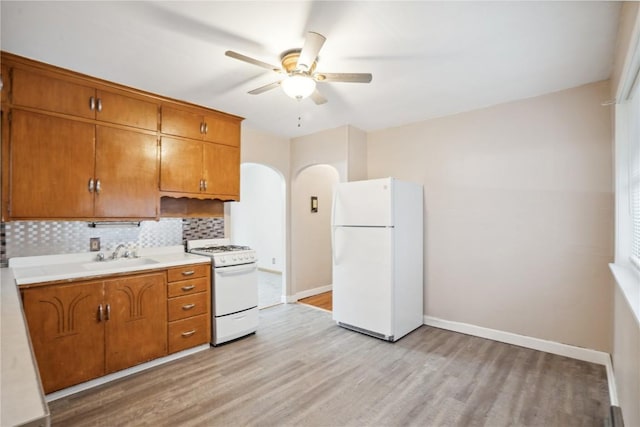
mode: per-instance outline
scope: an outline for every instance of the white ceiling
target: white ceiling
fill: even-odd
[[[17,2],[2,0],[0,4],[1,21],[0,46],[3,50],[126,85],[221,110],[247,118],[243,126],[291,137],[349,124],[366,131],[392,127],[564,89],[609,78],[612,68],[620,2],[481,2],[317,1],[101,2]],[[282,51],[302,47],[306,31],[317,31],[328,38],[319,56],[318,72],[369,72],[374,75],[371,84],[343,83],[319,83],[319,88],[329,103],[317,106],[309,99],[299,102],[287,97],[279,88],[259,95],[248,95],[247,91],[279,79],[276,73],[224,56],[225,50],[232,50],[277,66]]]

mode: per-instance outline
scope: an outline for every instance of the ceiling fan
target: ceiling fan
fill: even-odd
[[[248,93],[254,95],[260,94],[280,86],[286,94],[292,98],[299,100],[309,97],[318,105],[324,104],[328,100],[316,89],[316,83],[329,82],[370,83],[373,76],[369,73],[334,73],[316,72],[319,52],[327,38],[318,33],[309,31],[307,35],[302,49],[292,49],[284,52],[281,56],[281,67],[276,66],[260,61],[230,50],[225,52],[227,56],[285,75],[284,79],[268,84],[250,91]]]

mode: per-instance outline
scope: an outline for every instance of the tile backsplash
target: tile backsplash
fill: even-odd
[[[9,258],[14,257],[89,252],[89,238],[100,237],[101,251],[106,252],[113,250],[118,244],[123,243],[132,248],[167,246],[183,244],[186,239],[217,238],[224,237],[224,218],[178,219],[162,219],[158,221],[141,221],[139,227],[121,227],[95,228],[89,227],[87,222],[77,221],[19,221],[0,223],[0,266],[5,267]]]

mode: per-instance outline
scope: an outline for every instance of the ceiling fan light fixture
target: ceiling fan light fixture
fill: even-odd
[[[291,98],[299,100],[309,97],[314,91],[316,86],[316,82],[312,77],[299,74],[293,74],[284,79],[281,83],[283,91]]]

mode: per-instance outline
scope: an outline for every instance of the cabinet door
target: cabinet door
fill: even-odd
[[[7,95],[10,89],[10,85],[11,83],[10,78],[9,67],[4,64],[0,64],[0,77],[2,80],[2,88],[0,92],[0,100],[3,104],[8,101]]]
[[[166,191],[196,193],[200,193],[200,183],[202,179],[202,142],[190,140],[180,140],[166,137],[162,137],[161,144],[161,157],[160,186],[161,190]]]
[[[202,115],[196,114],[189,111],[163,106],[162,111],[161,129],[162,133],[196,139],[203,139],[203,129],[204,121]]]
[[[23,303],[25,316],[28,324],[31,339],[45,394],[104,375],[104,324],[100,321],[99,308],[103,298],[103,288],[100,282],[82,284],[47,286],[23,290]]]
[[[125,125],[155,131],[157,131],[158,119],[158,105],[154,103],[116,93],[101,90],[97,90],[97,97],[100,107],[96,113],[96,119],[101,121]]]
[[[240,123],[236,121],[233,121],[211,116],[205,116],[206,132],[203,137],[207,141],[238,147],[240,146]]]
[[[14,109],[12,112],[10,138],[10,216],[14,218],[74,218],[91,217],[93,213],[93,193],[89,191],[88,181],[94,177],[95,146],[94,141],[95,125]]]
[[[106,218],[154,218],[157,214],[157,207],[159,199],[158,188],[158,172],[157,143],[156,136],[144,134],[133,131],[97,126],[96,131],[96,148],[95,177],[100,183],[100,191],[95,192],[95,216]]]
[[[106,322],[105,340],[106,344],[106,373],[113,372],[163,356],[167,354],[167,313],[166,302],[167,298],[165,273],[158,273],[129,277],[105,282]]]
[[[210,143],[204,143],[204,176],[206,183],[206,193],[211,194],[229,196],[229,199],[239,200],[240,182],[240,155],[239,148]]]
[[[20,106],[31,107],[54,112],[88,118],[95,118],[95,103],[92,107],[91,99],[95,102],[95,88],[63,80],[42,72],[14,68],[12,72],[12,104]]]

